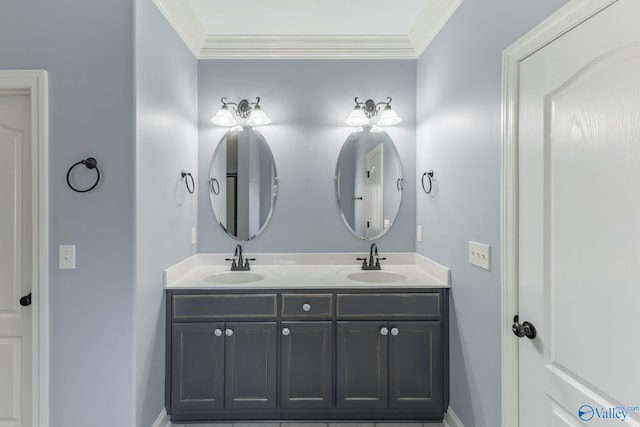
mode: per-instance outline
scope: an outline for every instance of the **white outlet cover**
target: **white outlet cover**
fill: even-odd
[[[195,227],[192,227],[191,232],[191,244],[194,245],[197,243],[197,231]]]
[[[417,236],[417,240],[418,242],[422,242],[423,238],[423,234],[422,225],[417,225],[417,233],[416,231]]]
[[[485,269],[490,271],[490,246],[488,245],[472,241],[469,241],[469,263]]]

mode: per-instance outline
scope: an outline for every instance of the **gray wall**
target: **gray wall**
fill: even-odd
[[[135,73],[136,95],[136,273],[135,316],[136,427],[150,427],[164,406],[165,353],[164,292],[162,270],[195,253],[197,247],[191,244],[191,228],[197,225],[197,196],[189,194],[180,175],[181,170],[190,171],[197,179],[197,61],[150,0],[135,0]]]
[[[501,51],[562,5],[564,0],[519,1],[507,0],[466,0],[418,61],[417,82],[417,149],[416,172],[419,179],[425,170],[434,169],[436,181],[434,197],[425,195],[421,188],[417,194],[417,223],[424,226],[424,241],[416,245],[418,252],[452,269],[451,352],[451,405],[465,427],[494,427],[500,425],[500,328],[509,326],[500,324],[500,173],[501,137]],[[468,264],[468,240],[473,240],[491,245],[491,270],[487,271]]]
[[[403,165],[406,182],[404,196],[398,217],[392,229],[378,241],[381,251],[415,251],[415,110],[416,60],[201,60],[198,65],[199,143],[199,186],[206,189],[210,160],[216,146],[227,130],[211,123],[210,118],[221,107],[220,98],[225,96],[234,103],[245,97],[251,101],[260,95],[262,108],[272,119],[272,125],[257,128],[265,136],[273,153],[279,177],[277,198],[274,213],[269,224],[261,235],[244,245],[247,252],[359,252],[368,250],[368,244],[352,235],[342,221],[337,209],[333,180],[338,155],[351,130],[344,122],[354,106],[354,97],[381,101],[393,96],[392,106],[403,119],[402,123],[386,130],[397,145]],[[200,190],[198,208],[199,236],[199,252],[232,252],[235,242],[225,234],[214,219],[207,192]]]
[[[115,0],[106,2],[61,0],[53,2],[28,0],[2,2],[0,17],[0,69],[44,69],[49,72],[50,154],[49,170],[50,288],[50,427],[96,427],[131,426],[134,422],[133,362],[134,232],[134,196],[133,177],[134,133],[132,4],[130,0]],[[102,181],[94,191],[84,194],[75,193],[66,186],[65,175],[72,163],[94,156],[102,173]],[[75,244],[77,253],[76,270],[58,270],[58,248],[59,244]]]

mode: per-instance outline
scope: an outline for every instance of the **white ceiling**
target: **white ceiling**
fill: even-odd
[[[153,0],[179,35],[198,58],[417,58],[463,0]]]

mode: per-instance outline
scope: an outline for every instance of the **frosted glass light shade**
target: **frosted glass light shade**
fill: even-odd
[[[228,109],[226,105],[225,105],[212,117],[211,121],[215,124],[219,126],[229,127],[237,125],[237,123],[230,111]]]
[[[359,106],[356,106],[352,111],[347,119],[345,123],[350,126],[361,126],[365,125],[369,123],[369,119],[367,118],[365,114]]]
[[[394,112],[388,104],[380,115],[378,122],[377,121],[378,126],[389,126],[394,125],[401,122],[402,120],[395,111]]]
[[[255,106],[248,119],[246,123],[250,126],[256,126],[271,124],[271,120],[266,114],[259,106]]]

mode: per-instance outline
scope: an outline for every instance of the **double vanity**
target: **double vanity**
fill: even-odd
[[[239,243],[232,258],[221,254],[198,254],[165,271],[166,301],[166,408],[173,422],[279,420],[441,420],[448,406],[449,384],[448,324],[449,270],[415,253],[379,254],[375,243],[367,256],[352,253],[258,254],[247,257]],[[273,214],[279,185],[275,159],[263,135],[246,124],[229,129],[214,151],[207,179],[209,197],[215,219],[229,237],[238,242],[253,240],[264,230]],[[333,179],[338,210],[347,229],[357,238],[371,242],[387,233],[395,222],[402,200],[404,181],[399,154],[390,136],[380,127],[369,124],[353,130],[342,147]],[[390,101],[359,103],[356,97],[356,108],[364,118],[363,106],[369,105],[366,123],[375,116],[383,103],[387,111]]]
[[[414,253],[387,253],[380,270],[362,268],[370,262],[356,260],[357,254],[257,254],[248,271],[230,271],[230,263],[222,254],[198,254],[165,271],[167,314],[167,343],[166,408],[173,422],[244,420],[441,420],[448,405],[448,270]],[[237,266],[237,252],[233,262]]]

